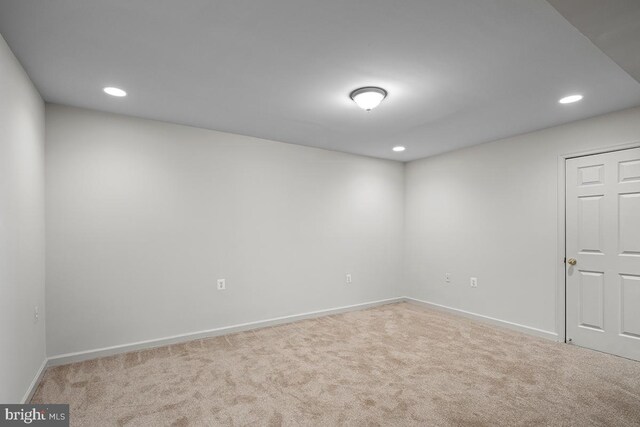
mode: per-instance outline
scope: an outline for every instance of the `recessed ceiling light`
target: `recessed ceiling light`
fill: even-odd
[[[562,104],[567,104],[577,102],[583,99],[583,96],[579,94],[573,94],[575,95],[571,95],[561,98],[558,102]]]
[[[102,89],[104,90],[103,91],[109,95],[117,97],[124,97],[127,95],[126,91],[116,87],[106,87]]]
[[[401,152],[406,150],[407,149],[403,146],[396,146],[391,149],[395,152]]]
[[[383,89],[378,87],[364,87],[355,90],[350,94],[350,98],[361,108],[368,111],[378,106],[383,99],[387,96],[387,92]]]

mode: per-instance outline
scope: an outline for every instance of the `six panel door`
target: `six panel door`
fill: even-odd
[[[566,265],[566,323],[567,341],[585,347],[633,359],[640,360],[640,148],[570,159],[566,160],[566,256],[568,261]]]

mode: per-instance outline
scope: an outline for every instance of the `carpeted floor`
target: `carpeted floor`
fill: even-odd
[[[402,303],[258,330],[98,359],[49,369],[31,402],[36,403],[70,403],[72,425],[102,426],[109,425],[156,426],[165,425],[366,425],[477,426],[604,425],[619,426],[640,425],[640,363],[534,337]]]

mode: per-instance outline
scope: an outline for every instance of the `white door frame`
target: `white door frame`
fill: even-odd
[[[557,263],[557,272],[556,287],[557,291],[556,300],[556,328],[559,342],[566,342],[566,279],[565,268],[566,244],[566,160],[572,158],[599,154],[636,148],[640,148],[640,141],[635,142],[615,145],[570,153],[562,154],[558,157],[558,198],[557,202],[558,212],[557,224],[558,232]]]

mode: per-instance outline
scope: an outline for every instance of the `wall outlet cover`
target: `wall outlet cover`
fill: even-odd
[[[220,290],[225,290],[226,288],[226,279],[218,279],[217,282],[217,289]]]

